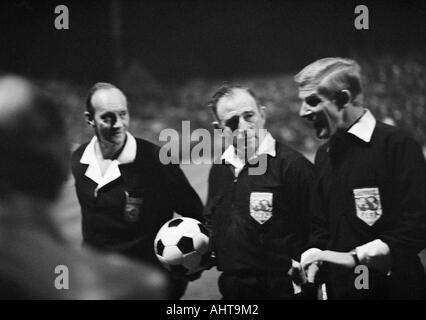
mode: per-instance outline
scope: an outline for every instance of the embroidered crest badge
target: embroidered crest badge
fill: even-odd
[[[135,222],[139,220],[140,216],[140,212],[143,201],[143,198],[132,197],[131,198],[127,192],[126,193],[126,201],[124,213],[124,219],[128,222]]]
[[[250,213],[251,217],[255,219],[259,224],[263,224],[267,221],[272,217],[272,213],[273,205],[272,207],[273,194],[265,192],[252,192],[250,195]]]
[[[363,221],[370,226],[372,226],[379,220],[382,215],[382,208],[379,190],[377,187],[371,188],[353,189],[357,217]]]

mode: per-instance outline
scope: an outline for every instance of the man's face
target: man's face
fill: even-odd
[[[120,90],[114,88],[110,89],[102,89],[97,91],[92,97],[92,103],[94,110],[93,121],[96,134],[100,142],[112,144],[121,147],[124,143],[126,139],[126,132],[129,126],[129,115],[127,107],[127,102],[125,97]]]
[[[224,96],[217,102],[217,116],[226,134],[234,133],[232,141],[233,145],[237,148],[237,153],[244,155],[246,150],[249,157],[257,148],[259,143],[259,129],[264,129],[265,118],[262,110],[261,112],[254,98],[249,93],[242,89],[234,89],[231,95]]]
[[[342,119],[343,114],[338,109],[334,101],[328,99],[322,95],[318,94],[315,89],[314,91],[299,92],[299,97],[302,101],[302,103],[299,114],[302,118],[312,123],[318,138],[323,139],[328,139],[336,132],[338,128],[342,126],[343,118]]]

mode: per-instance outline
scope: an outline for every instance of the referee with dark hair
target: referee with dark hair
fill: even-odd
[[[301,154],[287,146],[276,141],[264,128],[266,117],[265,108],[259,104],[252,91],[246,87],[222,87],[215,94],[209,104],[219,125],[227,138],[229,145],[221,156],[222,163],[214,163],[209,174],[208,200],[205,211],[205,218],[212,233],[212,241],[217,260],[217,267],[222,273],[219,279],[219,289],[224,299],[296,299],[300,297],[300,284],[298,262],[308,239],[311,183],[313,176],[312,164]],[[264,170],[253,170],[260,167]]]

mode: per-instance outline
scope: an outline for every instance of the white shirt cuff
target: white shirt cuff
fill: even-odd
[[[301,254],[301,262],[299,263],[303,264],[305,259],[307,259],[305,258],[311,254],[323,251],[317,248],[311,248],[307,250]]]

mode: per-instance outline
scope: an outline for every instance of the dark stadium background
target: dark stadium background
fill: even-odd
[[[133,132],[158,143],[158,133],[165,128],[180,130],[182,120],[191,120],[191,128],[210,128],[211,115],[206,111],[206,103],[214,90],[224,82],[247,85],[253,88],[268,109],[268,127],[274,135],[304,153],[311,159],[320,142],[298,117],[297,89],[292,79],[293,75],[305,65],[316,59],[327,56],[345,56],[355,58],[361,63],[365,76],[366,104],[378,118],[406,129],[426,148],[426,1],[297,1],[259,0],[197,1],[147,0],[49,1],[7,0],[0,3],[0,72],[14,72],[28,76],[54,92],[61,101],[67,117],[72,143],[77,144],[89,138],[91,133],[85,125],[83,117],[85,95],[91,85],[98,81],[111,81],[122,87],[129,97]],[[59,220],[72,241],[78,245],[81,238],[79,212],[71,180],[67,183],[61,202],[58,206]],[[186,298],[201,299],[218,298],[216,283],[217,272],[212,269],[191,285]],[[208,166],[185,166],[184,171],[205,201]],[[354,29],[354,9],[359,3],[369,7],[370,30],[359,30]],[[69,8],[70,29],[59,31],[54,28],[54,8],[61,3]]]

